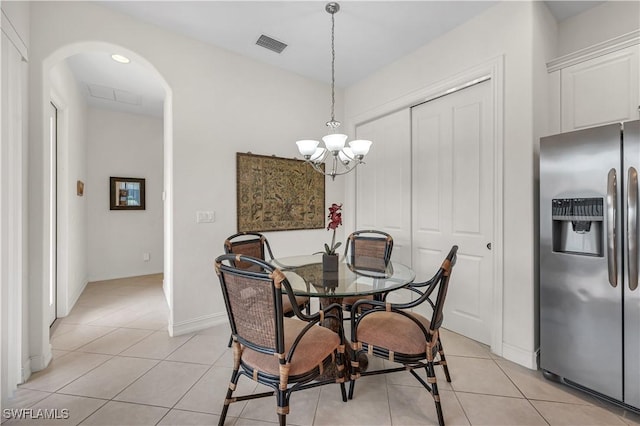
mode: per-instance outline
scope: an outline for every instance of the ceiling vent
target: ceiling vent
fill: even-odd
[[[263,34],[259,38],[255,43],[260,46],[275,52],[279,54],[287,47],[287,44],[281,42]]]
[[[87,87],[89,96],[100,99],[123,103],[134,105],[141,105],[141,96],[125,91],[95,84],[88,84]]]

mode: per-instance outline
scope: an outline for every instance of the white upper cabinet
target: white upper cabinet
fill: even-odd
[[[561,121],[563,132],[616,122],[638,119],[639,93],[639,46],[636,45],[562,69],[561,74]]]
[[[616,49],[611,46],[603,49],[587,49],[549,63],[549,70],[559,74],[560,120],[561,131],[565,132],[617,122],[639,119],[640,93],[640,74],[639,70],[640,48],[636,37],[623,44],[623,48]]]

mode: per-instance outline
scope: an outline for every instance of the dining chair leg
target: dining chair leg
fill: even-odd
[[[235,389],[240,375],[238,369],[234,369],[232,373],[231,379],[229,385],[220,417],[218,425],[223,426],[225,422],[226,417],[229,407],[232,395]]]
[[[336,358],[337,376],[336,380],[340,385],[341,393],[343,402],[347,402],[347,397],[345,383],[347,376],[350,372],[346,372],[346,356],[345,351],[347,347],[343,343],[336,352]]]
[[[347,396],[345,383],[343,382],[344,383],[340,383],[341,393],[343,402],[347,402]]]
[[[360,356],[363,352],[358,349],[360,345],[356,342],[352,342],[351,350],[348,355],[351,357],[350,366],[350,377],[348,399],[353,399],[353,395],[354,391],[355,383],[360,376]]]
[[[289,403],[288,392],[278,389],[277,394],[276,392],[277,398],[277,412],[280,426],[286,426],[286,416],[289,411]]]
[[[451,382],[451,379],[443,347],[442,343],[439,336],[438,337],[438,349],[440,360],[440,365],[443,367],[445,375],[447,382]]]
[[[231,334],[229,340],[228,345],[229,349],[232,345],[233,340],[233,336]]]
[[[427,381],[431,387],[432,396],[434,400],[438,419],[439,426],[444,426],[444,420],[440,400],[434,366],[432,361],[428,362],[426,367],[427,373]]]
[[[353,399],[353,396],[355,384],[355,380],[351,380],[349,384],[349,388],[348,399]]]

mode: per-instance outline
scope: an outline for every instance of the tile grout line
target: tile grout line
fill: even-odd
[[[185,397],[197,384],[201,382],[208,372],[212,370],[214,366],[213,364],[212,364],[204,372],[185,392],[173,405],[170,409],[171,410],[175,409],[175,408]],[[192,411],[190,410],[185,410],[188,411]],[[204,413],[207,414],[211,414],[209,413]]]
[[[177,400],[169,409],[155,424],[156,426],[173,410],[196,385],[196,384],[200,382],[204,377],[213,367],[213,365],[212,365],[207,369],[206,369],[202,375],[186,390],[184,394],[177,399]],[[204,413],[207,414],[209,413]]]
[[[63,388],[76,381],[90,372],[105,364],[109,361],[118,355],[111,355],[109,358],[99,365],[83,374],[60,388],[53,393],[60,395],[65,395],[78,397],[95,399],[105,401],[105,403],[96,408],[96,409],[86,416],[78,423],[75,425],[80,425],[90,417],[96,413],[114,399],[120,392],[115,395],[109,399],[97,398],[84,395],[65,394],[58,392],[63,389]],[[138,380],[141,376],[132,382],[133,383]],[[78,352],[77,350],[73,350],[72,352]],[[84,354],[84,351],[79,353]]]
[[[152,367],[144,373],[138,377],[132,382],[128,385],[123,388],[120,392],[118,392],[112,397],[108,399],[98,398],[88,396],[80,395],[69,394],[59,393],[56,390],[56,394],[74,396],[84,398],[88,398],[100,400],[105,401],[105,403],[98,407],[90,414],[83,419],[78,425],[80,424],[96,413],[110,402],[130,404],[131,405],[141,405],[160,408],[167,409],[167,413],[172,409],[162,406],[156,405],[136,402],[124,401],[114,399],[123,392],[134,383],[136,382],[144,376],[150,371],[162,362],[163,360],[153,359],[158,362]],[[114,355],[109,360],[114,358],[118,355]],[[81,376],[74,380],[74,381],[79,379]]]
[[[157,363],[138,377],[133,381],[126,386],[119,392],[110,399],[110,401],[119,402],[127,402],[133,404],[149,405],[153,406],[155,405],[141,403],[124,401],[116,400],[117,397],[124,392],[134,384],[140,380],[159,365],[163,362],[172,362],[165,359],[168,357],[174,352],[191,339],[193,336],[192,336],[184,342],[184,343],[177,347],[164,358],[160,359],[154,359]],[[169,408],[167,412],[171,410],[173,408]],[[168,407],[160,406],[159,407],[167,408]],[[155,332],[149,335],[149,336],[155,333]]]
[[[531,401],[527,396],[524,391],[520,388],[506,371],[502,367],[494,358],[494,362],[496,365],[516,388],[521,394],[528,403],[543,420],[549,425],[551,425],[549,421],[538,409]]]
[[[79,422],[78,425],[86,420],[110,402],[115,402],[132,404],[137,405],[146,405],[155,407],[166,408],[161,406],[156,406],[149,404],[134,403],[125,401],[121,401],[115,400],[115,398],[143,377],[163,361],[166,359],[152,359],[153,361],[157,361],[155,365],[138,377],[109,399],[95,398],[82,395],[78,395],[59,393],[63,388],[83,377],[90,372],[105,364],[116,357],[126,358],[126,356],[122,356],[120,355],[131,347],[139,343],[143,340],[154,334],[157,330],[151,330],[149,334],[125,349],[116,355],[106,354],[99,354],[111,356],[107,360],[68,383],[55,391],[56,394],[62,395],[66,395],[103,400],[105,403],[98,407],[91,413]],[[104,337],[124,327],[118,327],[101,337]],[[87,345],[80,346],[82,347],[69,351],[84,354],[87,353],[79,351],[80,348]],[[174,351],[167,355],[167,357],[181,346],[180,344]],[[166,415],[171,409],[169,408],[165,414]],[[98,339],[96,339],[87,343],[88,344]],[[188,338],[183,344],[190,340]],[[150,359],[148,358],[144,358],[140,357],[140,359]],[[82,325],[90,325],[88,324],[79,324]]]
[[[457,401],[469,425],[472,425],[471,418],[470,420],[469,415],[458,395],[458,392],[454,390],[452,390]]]

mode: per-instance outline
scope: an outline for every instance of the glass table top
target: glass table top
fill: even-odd
[[[335,272],[327,272],[322,269],[322,255],[311,255],[286,257],[271,260],[271,264],[283,271],[289,282],[295,295],[315,297],[338,297],[369,295],[382,293],[402,287],[412,282],[415,278],[415,272],[407,266],[397,262],[390,262],[386,265],[379,265],[379,261],[362,257],[355,258],[353,263],[346,262],[344,258],[340,255],[339,269]]]

